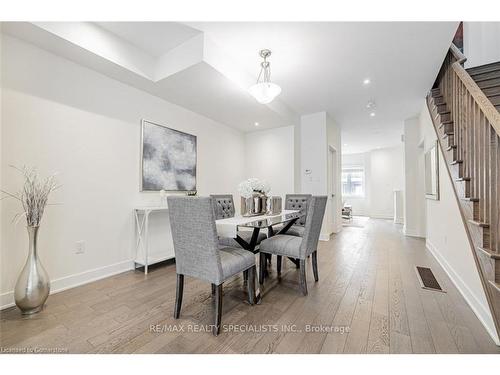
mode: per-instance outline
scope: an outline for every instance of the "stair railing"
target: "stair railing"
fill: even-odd
[[[500,254],[500,222],[499,218],[500,204],[500,154],[499,150],[500,140],[500,114],[471,77],[463,66],[466,58],[456,46],[452,44],[446,56],[435,83],[434,88],[439,88],[450,113],[450,117],[453,122],[454,144],[456,148],[456,158],[462,165],[462,176],[470,179],[470,197],[478,199],[479,207],[479,217],[473,219],[490,225],[490,238],[489,251]]]

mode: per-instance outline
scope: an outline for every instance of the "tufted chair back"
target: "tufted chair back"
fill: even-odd
[[[306,213],[306,215],[298,219],[294,225],[305,226],[308,210],[308,206],[312,196],[311,194],[287,194],[285,200],[285,210],[300,210],[301,213]]]
[[[226,195],[209,195],[213,200],[214,208],[214,212],[216,220],[228,218],[235,216],[235,208],[232,194],[228,194]]]

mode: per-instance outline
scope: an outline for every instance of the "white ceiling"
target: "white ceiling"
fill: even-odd
[[[297,123],[300,115],[326,110],[342,126],[343,148],[346,153],[364,152],[377,147],[390,147],[400,143],[403,120],[420,112],[426,92],[431,86],[452,39],[457,22],[419,22],[344,23],[340,22],[268,23],[233,23],[213,22],[209,23],[133,22],[101,22],[97,23],[35,24],[9,24],[4,30],[125,82],[133,85],[220,122],[245,132]],[[272,80],[282,86],[282,95],[270,105],[258,105],[245,90],[254,82],[258,73],[260,59],[257,52],[263,48],[271,49]],[[370,100],[376,101],[376,116],[371,118],[365,104]],[[373,82],[366,87],[361,83],[367,77]],[[261,124],[258,129],[253,125],[256,121]]]
[[[123,39],[128,41],[140,49],[154,57],[158,57],[188,40],[201,32],[186,25],[180,23],[168,22],[96,22],[97,25]]]
[[[349,153],[362,152],[377,147],[398,145],[402,131],[402,121],[418,113],[422,106],[424,97],[431,86],[458,25],[453,22],[357,22],[347,23],[335,22],[327,23],[306,23],[189,23],[193,27],[202,30],[235,57],[238,63],[247,70],[256,74],[259,60],[257,51],[262,48],[272,48],[271,64],[273,80],[282,87],[281,99],[300,115],[325,110],[330,113],[342,127],[343,143],[349,145],[343,149]],[[376,102],[376,116],[371,118],[365,104],[372,99]],[[365,87],[361,82],[368,77],[373,82]]]

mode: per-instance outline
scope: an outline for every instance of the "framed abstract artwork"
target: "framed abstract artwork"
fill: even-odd
[[[166,127],[146,120],[142,120],[141,127],[141,155],[140,159],[141,168],[140,191],[196,191],[197,148],[197,140],[196,136]]]

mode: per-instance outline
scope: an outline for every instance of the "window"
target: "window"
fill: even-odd
[[[364,197],[364,169],[360,167],[350,167],[348,168],[343,168],[342,173],[342,188],[343,196],[358,197]]]

